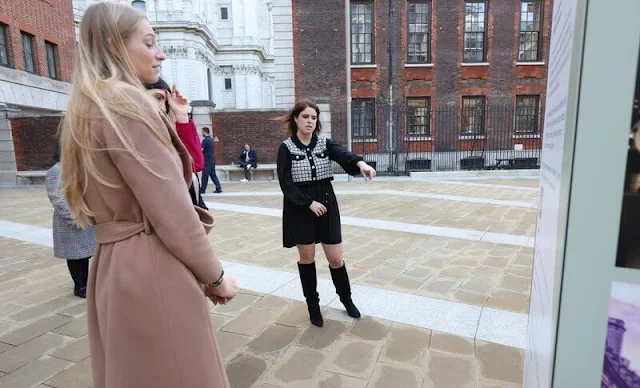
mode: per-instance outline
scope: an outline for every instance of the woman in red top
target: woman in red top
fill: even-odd
[[[189,190],[191,194],[194,204],[207,209],[206,205],[200,196],[199,183],[199,179],[195,173],[202,171],[204,166],[204,156],[202,150],[199,136],[196,125],[188,116],[188,109],[189,105],[187,100],[177,89],[174,83],[172,90],[169,86],[161,77],[158,82],[151,84],[145,84],[148,91],[160,109],[168,115],[173,115],[175,122],[177,134],[185,146],[191,158],[193,175],[193,183]]]

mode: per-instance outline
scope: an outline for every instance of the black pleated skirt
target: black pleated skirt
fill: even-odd
[[[300,244],[312,244],[316,243],[337,244],[342,242],[341,233],[341,226],[339,210],[337,201],[331,182],[327,181],[312,185],[301,186],[299,187],[303,192],[316,201],[321,203],[327,208],[327,212],[322,216],[318,217],[307,207],[298,205],[289,200],[285,196],[283,207],[283,247],[290,248]]]

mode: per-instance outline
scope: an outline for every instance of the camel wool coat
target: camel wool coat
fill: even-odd
[[[95,166],[105,180],[119,187],[108,187],[89,175],[84,199],[95,216],[91,217],[99,244],[90,269],[87,300],[88,332],[95,388],[228,388],[229,384],[212,325],[202,284],[212,283],[219,278],[222,268],[206,235],[213,225],[213,219],[208,212],[193,206],[188,191],[192,177],[190,157],[168,120],[151,102],[134,89],[127,91],[140,102],[140,110],[174,145],[168,149],[142,122],[118,119],[120,126],[155,174],[150,172],[129,153],[97,108],[93,109],[90,124],[95,154]]]

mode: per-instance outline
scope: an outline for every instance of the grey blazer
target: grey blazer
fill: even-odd
[[[54,208],[53,219],[53,234],[54,256],[58,258],[69,259],[80,259],[92,257],[96,249],[96,240],[93,228],[90,225],[84,230],[78,227],[65,199],[59,182],[60,168],[60,164],[57,163],[47,171],[46,178],[46,187],[49,198]]]

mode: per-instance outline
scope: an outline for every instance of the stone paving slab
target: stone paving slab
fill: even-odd
[[[536,190],[537,185],[530,186],[530,180],[494,180],[490,182],[482,182],[474,180],[465,181],[461,180],[453,181],[388,180],[377,180],[364,182],[361,178],[352,182],[334,181],[333,186],[336,191],[345,190],[361,190],[365,191],[386,190],[396,190],[412,192],[461,196],[465,197],[484,198],[515,201],[537,202],[538,196]],[[249,183],[231,183],[223,184],[223,192],[242,192],[251,191],[260,192],[279,191],[280,189],[277,182],[253,182]],[[484,184],[490,186],[480,187],[473,184]],[[212,192],[214,188],[207,191]]]
[[[487,242],[476,242],[444,237],[422,235],[344,225],[343,230],[345,257],[354,283],[477,305],[518,312],[528,312],[529,290],[531,280],[533,249]],[[227,261],[252,264],[296,273],[297,253],[295,249],[282,249],[281,244],[281,223],[280,218],[215,210],[216,226],[210,237],[219,255]],[[51,208],[42,187],[0,189],[0,200],[8,205],[0,208],[0,219],[40,226],[50,227]],[[504,218],[497,218],[489,230],[504,232],[530,233],[535,221],[535,213],[528,209],[489,205],[496,208],[494,213]],[[337,187],[354,190],[364,187],[380,187],[399,191],[404,190],[419,191],[423,186],[472,191],[479,197],[494,189],[481,187],[468,187],[436,182],[403,182],[336,183]],[[275,183],[267,184],[229,184],[229,191],[271,191],[279,189]],[[344,196],[341,200],[342,213],[362,211],[368,201],[358,201],[359,196]],[[25,245],[19,249],[14,246],[10,251],[36,261],[40,251]],[[415,204],[433,207],[432,203],[449,202],[454,205],[490,206],[449,201],[415,198]],[[395,202],[408,201],[406,197],[387,198],[386,208],[392,209]],[[212,200],[247,202],[247,197],[229,198],[213,196]],[[517,192],[526,200],[535,201],[537,193]],[[26,200],[34,207],[26,214],[18,204]],[[328,268],[324,265],[318,265],[319,275],[329,279]],[[257,197],[255,199],[272,201],[274,206],[279,206],[281,198]],[[511,213],[528,215],[520,221],[511,220]],[[27,262],[11,263],[13,270],[23,269]],[[318,248],[318,262],[323,263],[323,253]],[[474,214],[467,216],[467,223],[474,223]],[[29,258],[29,249],[34,249],[35,258]],[[499,182],[510,184],[521,181],[504,180]],[[40,260],[38,265],[47,266],[49,262]],[[412,207],[405,207],[403,211],[410,214]],[[4,301],[0,284],[0,304]],[[451,218],[457,217],[454,206]],[[0,261],[0,279],[3,269]]]
[[[233,387],[281,388],[286,387],[522,387],[523,350],[369,317],[354,321],[340,309],[324,307],[325,327],[321,329],[309,325],[305,303],[261,293],[243,291],[230,305],[211,308],[211,314]],[[0,387],[46,387],[63,388],[90,387],[90,362],[86,332],[86,308],[84,301],[72,295],[72,284],[63,261],[53,258],[50,247],[0,237]],[[501,311],[527,312],[533,252],[531,248],[346,226],[343,231],[345,253],[352,280],[357,284],[495,308],[497,317]],[[257,265],[296,273],[297,252],[281,248],[280,219],[273,217],[220,211],[215,213],[217,225],[210,237],[218,252],[227,261]],[[0,219],[47,228],[51,227],[51,209],[43,187],[0,189]],[[366,186],[385,189],[519,201],[536,202],[537,194],[529,191],[425,182],[381,182]],[[535,218],[527,209],[498,206],[492,212],[505,223],[501,233],[516,230],[511,213],[527,212],[521,219]],[[340,199],[343,212],[365,213],[367,204],[358,203],[357,197],[345,197]],[[225,191],[272,191],[278,187],[273,184],[227,185]],[[434,212],[438,210],[433,199],[417,198],[415,202]],[[488,181],[481,183],[530,187],[530,182]],[[335,187],[352,190],[364,185],[337,182]],[[328,267],[318,265],[320,276],[329,280]],[[467,204],[449,207],[454,220],[456,208],[468,211]],[[399,197],[408,204],[403,211],[412,211],[407,197]],[[396,199],[375,203],[381,208]],[[323,253],[318,248],[318,261],[322,263]]]
[[[500,386],[510,383],[520,384],[522,379],[522,350],[473,340],[368,317],[357,320],[350,319],[343,310],[325,309],[326,325],[321,329],[310,325],[304,303],[268,295],[262,296],[252,292],[243,292],[227,306],[212,307],[211,312],[215,322],[221,349],[227,363],[229,376],[234,388],[251,387],[387,387],[391,386],[442,387],[463,386],[484,383]],[[54,333],[81,334],[86,326],[85,316],[78,304],[70,308],[49,311],[49,316],[17,329],[0,338],[0,369],[8,373],[0,377],[0,387],[31,387],[36,386],[62,388],[91,387],[88,343],[85,336],[78,339]],[[28,273],[33,278],[52,275],[47,269]],[[37,333],[41,334],[17,346],[1,342],[8,339],[19,343]],[[58,280],[70,295],[71,283]],[[62,267],[63,263],[49,258]],[[469,370],[460,371],[459,366]]]
[[[341,211],[341,216],[361,217],[366,219],[394,221],[398,222],[468,229],[488,232],[514,234],[533,237],[535,233],[535,218],[536,210],[512,206],[504,206],[433,199],[427,199],[397,196],[392,199],[385,196],[369,195],[338,195]],[[278,210],[282,208],[282,198],[269,196],[265,197],[209,197],[205,198],[208,201],[266,208]]]

